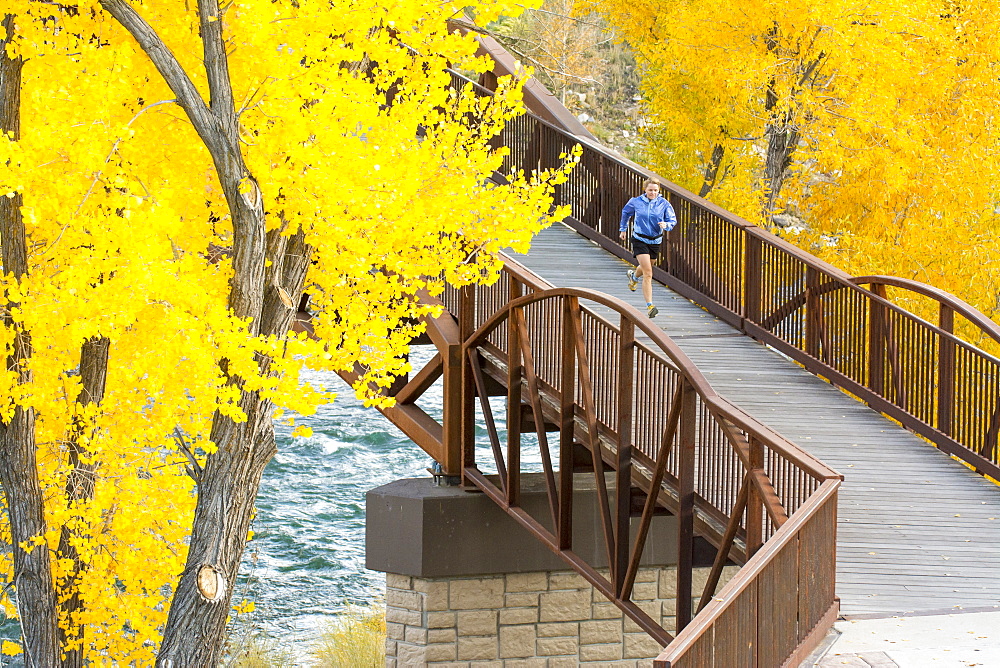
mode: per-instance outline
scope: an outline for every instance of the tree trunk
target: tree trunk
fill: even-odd
[[[243,160],[223,35],[223,19],[217,0],[198,0],[198,12],[210,101],[206,104],[186,72],[150,25],[124,0],[100,0],[100,4],[131,33],[167,83],[210,153],[229,207],[233,228],[233,270],[228,303],[235,316],[250,319],[249,336],[285,335],[289,330],[302,287],[311,252],[301,229],[287,237],[278,230],[266,235],[262,192]],[[216,412],[210,436],[218,451],[208,456],[198,481],[198,497],[187,560],[172,601],[156,665],[165,667],[214,666],[219,660],[235,580],[242,557],[259,482],[265,466],[276,452],[271,416],[273,405],[255,392],[242,390],[239,404],[247,419],[239,423]],[[269,373],[271,359],[262,356],[257,360],[261,374]],[[228,384],[243,388],[243,378],[228,376]],[[221,368],[225,374],[228,362],[221,360]]]
[[[25,551],[20,545],[45,534],[46,528],[43,511],[43,498],[37,475],[33,411],[17,408],[10,422],[0,426],[0,477],[7,501],[14,565],[14,583],[18,614],[21,622],[25,663],[28,668],[50,668],[59,664],[56,603],[48,545],[34,545],[30,551]],[[23,335],[18,339],[25,342],[28,338]],[[9,365],[14,356],[8,358]]]
[[[777,122],[769,123],[766,130],[767,146],[764,175],[765,197],[763,208],[763,213],[768,221],[775,214],[774,207],[780,193],[787,170],[791,163],[792,156],[798,145],[800,134],[791,111],[787,111]]]
[[[225,635],[234,583],[240,566],[261,476],[267,464],[277,451],[271,417],[273,405],[254,392],[243,391],[240,405],[248,419],[240,424],[216,413],[210,438],[220,449],[208,457],[200,477],[193,529],[186,565],[172,601],[157,664],[165,668],[217,665]],[[283,335],[289,331],[301,293],[311,253],[301,230],[287,238],[275,230],[268,234],[268,255],[271,262],[260,317],[262,335]],[[263,374],[267,372],[271,360],[262,357],[258,360]]]
[[[804,67],[800,65],[797,70],[798,81],[790,93],[791,102],[782,114],[775,111],[779,101],[773,79],[769,86],[766,96],[765,107],[769,120],[765,130],[765,136],[767,140],[767,150],[765,158],[763,215],[769,222],[775,213],[774,209],[782,188],[784,180],[801,137],[801,128],[800,123],[804,123],[803,112],[796,98],[801,90],[814,85],[821,65],[827,54],[821,52]],[[779,47],[778,38],[778,28],[776,24],[767,36],[766,43],[770,51],[777,52]],[[817,36],[821,29],[817,29]]]
[[[725,150],[723,144],[719,143],[714,146],[711,158],[704,172],[703,183],[699,192],[699,197],[707,197],[718,183],[718,173],[724,156]]]
[[[60,643],[64,650],[61,668],[82,668],[84,664],[83,642],[85,627],[74,621],[74,616],[83,611],[84,606],[78,590],[80,577],[85,567],[72,540],[81,531],[64,525],[61,530],[60,541],[57,553],[59,558],[71,560],[73,565],[70,575],[59,585],[60,613],[65,621],[60,626]],[[82,440],[93,435],[84,417],[77,415],[69,437],[69,454],[71,470],[67,481],[66,496],[69,503],[91,501],[94,495],[95,475],[98,463],[83,463],[90,453],[80,444]],[[93,337],[85,342],[81,348],[80,366],[81,390],[76,401],[81,407],[102,402],[105,392],[110,341],[104,337]]]
[[[25,665],[31,668],[50,668],[59,664],[59,647],[57,636],[56,600],[48,547],[44,543],[26,551],[21,546],[45,535],[44,501],[37,474],[34,413],[30,408],[16,407],[9,423],[0,423],[0,479],[7,501],[14,565],[14,585],[24,644]],[[6,15],[3,20],[3,37],[0,41],[0,130],[19,140],[20,121],[19,112],[22,59],[9,57],[5,47],[12,40],[14,32],[14,16]],[[21,212],[22,196],[17,192],[13,197],[0,197],[0,242],[3,271],[19,279],[28,273],[26,234]],[[27,363],[31,355],[30,335],[16,326],[9,311],[18,304],[8,303],[5,324],[15,330],[13,349],[7,359],[7,369],[19,373],[21,384],[31,381]]]

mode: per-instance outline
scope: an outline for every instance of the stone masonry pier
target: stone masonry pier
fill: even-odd
[[[485,495],[451,487],[438,487],[428,478],[399,480],[367,493],[366,561],[369,568],[386,572],[387,667],[434,666],[453,668],[560,668],[581,665],[625,667],[650,666],[662,647],[599,592],[541,544]],[[670,632],[675,628],[677,561],[677,522],[672,515],[655,516],[631,599]],[[574,511],[574,550],[598,566],[607,566],[595,504],[586,501],[593,474],[577,474]],[[524,475],[522,506],[536,517],[544,517],[547,502],[541,475]],[[701,592],[715,551],[706,545],[698,545],[693,591]],[[723,582],[737,572],[731,565],[723,577]]]
[[[661,647],[574,571],[547,571],[463,578],[422,578],[387,573],[387,667],[434,666],[453,668],[568,668],[580,665],[629,668],[650,666]],[[633,600],[665,628],[674,628],[676,567],[652,567],[639,570]],[[709,569],[704,567],[695,571],[695,590],[703,585]],[[729,567],[728,579],[737,568]]]

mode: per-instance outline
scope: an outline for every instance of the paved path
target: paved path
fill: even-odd
[[[1000,488],[879,414],[811,374],[786,357],[749,338],[661,285],[654,285],[654,300],[661,312],[654,321],[687,353],[721,394],[845,476],[839,504],[837,590],[842,602],[842,614],[849,617],[862,615],[887,616],[918,611],[954,611],[1000,604]],[[529,254],[517,259],[556,286],[589,288],[619,297],[645,311],[641,291],[629,292],[624,273],[629,266],[563,225],[556,225],[539,234]]]
[[[838,621],[824,645],[802,668],[966,668],[970,667],[993,668],[1000,666],[1000,604],[995,611],[942,615],[900,617],[866,620]]]

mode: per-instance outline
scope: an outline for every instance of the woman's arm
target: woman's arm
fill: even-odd
[[[635,206],[631,198],[623,208],[620,224],[620,240],[625,241],[627,232],[628,222],[635,212]]]
[[[673,207],[668,200],[664,199],[665,206],[662,215],[662,219],[660,222],[660,227],[665,231],[671,231],[675,226],[677,221]]]

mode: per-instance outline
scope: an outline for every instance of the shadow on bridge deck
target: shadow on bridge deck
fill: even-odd
[[[661,311],[655,320],[698,366],[720,394],[846,476],[840,495],[838,534],[837,589],[844,617],[898,615],[912,612],[978,610],[1000,603],[1000,489],[956,460],[807,371],[783,355],[747,337],[679,295],[656,284],[654,300]],[[540,233],[527,256],[516,256],[523,264],[555,286],[584,288],[612,294],[644,310],[641,292],[629,292],[625,278],[626,264],[566,227],[557,225]]]

